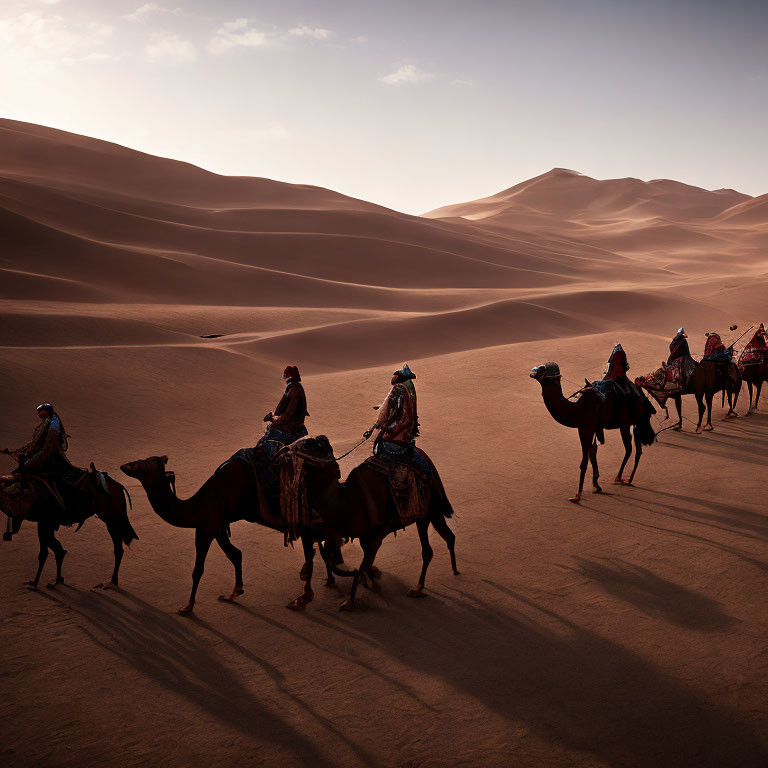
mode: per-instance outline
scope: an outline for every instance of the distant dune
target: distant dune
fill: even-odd
[[[35,530],[27,524],[13,542],[0,544],[0,598],[8,681],[3,754],[9,765],[198,765],[369,766],[691,766],[766,766],[765,587],[765,412],[723,424],[717,401],[714,434],[691,435],[695,403],[685,403],[685,433],[667,432],[645,451],[634,488],[610,486],[624,451],[615,431],[598,451],[605,493],[571,506],[580,455],[577,435],[549,417],[530,366],[557,360],[567,395],[601,374],[614,343],[624,344],[634,376],[657,368],[677,327],[685,325],[694,354],[702,353],[707,330],[733,339],[766,316],[768,281],[768,195],[754,198],[729,189],[710,191],[668,180],[596,179],[559,168],[491,196],[412,216],[316,187],[210,173],[193,166],[41,126],[0,119],[0,447],[21,445],[31,437],[37,402],[54,401],[71,436],[70,458],[81,467],[92,461],[128,485],[135,504],[130,516],[140,537],[122,562],[120,595],[86,590],[108,573],[112,547],[99,521],[59,533],[68,550],[65,587],[33,594],[19,587],[37,563]],[[188,496],[236,449],[256,443],[282,391],[283,366],[298,364],[307,389],[310,433],[328,435],[338,454],[357,445],[387,390],[393,366],[407,360],[416,372],[422,445],[436,462],[454,505],[460,576],[453,577],[437,539],[424,602],[404,596],[422,561],[414,529],[387,539],[376,562],[384,572],[381,595],[366,591],[361,615],[339,614],[340,588],[320,588],[304,615],[283,608],[298,591],[299,554],[271,530],[240,522],[232,525],[233,541],[244,550],[246,594],[235,606],[215,601],[233,575],[220,551],[208,557],[195,620],[173,615],[185,598],[193,557],[192,532],[169,527],[152,512],[141,489],[118,471],[121,462],[167,454],[182,496]],[[343,476],[367,455],[370,443],[341,461]],[[350,566],[360,562],[356,543],[343,549]],[[13,465],[0,455],[0,472]]]

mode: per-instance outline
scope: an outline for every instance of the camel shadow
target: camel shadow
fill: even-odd
[[[738,621],[722,611],[718,602],[699,593],[667,580],[640,566],[628,563],[618,558],[602,558],[598,560],[576,557],[577,567],[561,566],[597,583],[608,593],[635,606],[648,615],[688,629],[703,631],[715,631],[725,629]]]
[[[474,699],[511,723],[524,723],[540,737],[562,749],[590,755],[596,764],[657,768],[664,766],[718,767],[725,765],[764,766],[768,760],[768,747],[758,739],[749,724],[730,708],[712,702],[695,688],[654,667],[639,654],[606,637],[577,624],[492,581],[485,581],[486,588],[497,594],[492,603],[454,588],[445,595],[432,589],[432,599],[383,612],[366,614],[364,622],[355,622],[354,635],[340,618],[328,618],[340,633],[360,639],[361,634],[372,648],[385,650],[391,657],[420,675],[429,675]],[[694,625],[723,626],[729,617],[702,618],[712,607],[701,604],[688,618]],[[515,749],[508,741],[504,748]]]
[[[121,591],[122,600],[115,600],[96,592],[86,593],[74,592],[52,596],[60,604],[76,611],[86,622],[82,628],[92,642],[148,677],[157,685],[176,695],[184,697],[194,705],[255,742],[266,741],[284,749],[286,745],[306,764],[334,768],[339,765],[324,754],[306,735],[289,724],[264,705],[217,656],[209,642],[180,618],[166,614],[127,592]],[[248,660],[260,666],[274,682],[283,683],[283,675],[273,666],[249,651]],[[197,622],[205,629],[211,629],[203,622]]]
[[[739,535],[762,541],[768,540],[768,518],[763,514],[750,511],[739,505],[716,501],[710,498],[703,499],[666,492],[651,488],[644,488],[645,491],[655,495],[688,504],[692,503],[705,508],[715,510],[718,514],[687,508],[683,511],[671,503],[652,502],[667,509],[683,513],[693,518],[697,518],[696,522],[715,527]]]
[[[668,442],[664,443],[664,447],[668,449],[694,453],[701,459],[702,455],[718,458],[724,458],[765,467],[766,461],[755,454],[755,445],[744,445],[744,438],[731,437],[725,440],[718,437],[714,437],[712,433],[707,433],[705,438],[697,434],[695,444],[690,445],[679,442],[672,443]],[[758,441],[762,446],[768,446],[768,442]]]
[[[630,518],[588,505],[582,502],[582,508],[611,519],[620,521],[624,523],[658,532],[665,535],[669,534],[703,544],[733,556],[763,571],[768,573],[768,563],[757,559],[750,554],[738,548],[706,537],[699,534],[644,522],[634,518]],[[631,501],[627,496],[617,495],[617,499],[626,506],[640,511],[690,523],[691,519],[680,515],[678,508],[656,503],[657,506],[664,507],[678,513],[674,514],[651,508],[648,504]],[[708,523],[702,523],[718,530],[723,529]]]

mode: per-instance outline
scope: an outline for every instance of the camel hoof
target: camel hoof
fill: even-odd
[[[12,541],[12,534],[8,532],[4,532],[3,535],[3,541]]]
[[[238,597],[245,593],[243,588],[235,587],[230,595],[221,595],[218,597],[219,601],[224,602],[228,602],[230,603],[235,601],[237,597]]]
[[[340,611],[345,611],[350,612],[355,610],[355,605],[354,601],[348,598],[339,608]]]
[[[407,591],[407,596],[414,598],[423,598],[428,596],[423,590],[424,589],[423,585],[418,585],[418,586]]]
[[[120,590],[118,585],[112,582],[105,582],[97,584],[92,589],[113,590],[120,592]]]
[[[38,587],[38,583],[34,581],[27,581],[23,583],[23,586],[27,587],[28,589],[37,591]]]
[[[61,578],[56,578],[55,580],[47,583],[46,586],[49,589],[55,589],[59,584],[63,584],[65,579]]]
[[[453,575],[460,575],[460,571],[454,568],[453,571]]]
[[[619,477],[618,477],[614,479],[613,484],[616,485],[624,485],[625,483],[625,481]]]
[[[331,575],[327,578],[326,578],[324,582],[324,586],[328,587],[332,587],[336,586],[336,582],[335,577]]]
[[[296,610],[300,610],[304,608],[308,603],[312,601],[315,594],[311,591],[307,593],[304,593],[289,603],[286,607],[290,609]]]
[[[596,494],[602,494],[603,492],[602,488],[598,485],[596,485],[593,490],[593,493]]]
[[[710,424],[708,424],[703,427],[703,431],[713,431],[714,429],[714,427]]]
[[[187,605],[182,608],[178,610],[178,614],[181,615],[187,615],[192,613],[193,611],[194,606],[192,603],[188,603]]]
[[[580,502],[580,496],[576,496],[568,499],[570,503],[579,504]]]
[[[377,580],[381,578],[382,574],[381,570],[374,566],[371,566],[368,572],[368,574],[372,579]]]

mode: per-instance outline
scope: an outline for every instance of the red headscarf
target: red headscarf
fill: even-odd
[[[289,378],[299,380],[301,379],[299,372],[298,367],[294,365],[289,365],[285,368],[283,376]]]

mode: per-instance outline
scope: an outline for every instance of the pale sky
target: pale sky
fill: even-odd
[[[566,167],[597,177],[671,178],[708,188],[731,187],[753,195],[768,193],[768,0],[397,0],[70,0],[0,0],[0,116],[43,124],[112,141],[153,154],[185,160],[219,173],[258,176],[322,186],[410,213],[489,195],[555,167]]]

